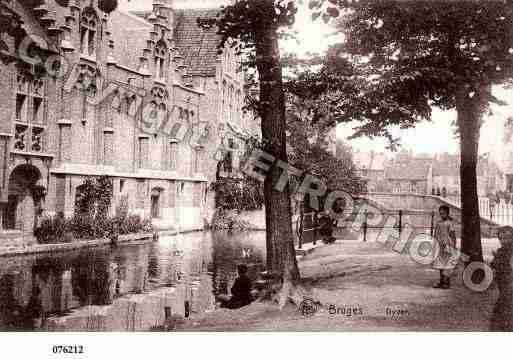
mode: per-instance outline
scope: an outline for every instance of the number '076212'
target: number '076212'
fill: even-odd
[[[64,345],[54,345],[52,348],[52,352],[55,354],[82,354],[84,353],[84,349],[82,345],[72,345],[68,346]]]

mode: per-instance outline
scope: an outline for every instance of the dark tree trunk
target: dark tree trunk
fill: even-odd
[[[275,3],[271,0],[260,0],[263,6],[269,9],[269,20],[262,19],[262,23],[256,36],[256,55],[260,86],[260,109],[262,137],[264,145],[264,150],[278,160],[288,163],[286,148],[286,133],[285,100],[282,83],[282,73],[276,25],[272,21]],[[272,166],[267,175],[264,182],[264,188],[266,224],[267,271],[277,274],[285,280],[294,281],[300,278],[294,248],[292,225],[292,215],[289,184],[283,191],[274,190],[274,185],[280,176],[282,171],[278,166]]]
[[[461,196],[462,216],[461,214],[462,228],[461,239],[462,243],[461,247],[462,253],[468,257],[467,261],[483,261],[479,207],[477,187],[477,171],[479,136],[484,106],[487,101],[489,90],[489,86],[481,86],[481,88],[470,96],[466,90],[462,90],[457,93],[456,103],[457,115],[457,122],[460,138],[461,163],[460,167],[461,189]]]

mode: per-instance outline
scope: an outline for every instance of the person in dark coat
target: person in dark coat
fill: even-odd
[[[337,239],[333,236],[334,230],[336,226],[336,219],[332,218],[329,214],[321,213],[318,218],[318,232],[320,235],[321,240],[325,243],[332,243]]]
[[[221,303],[221,307],[231,309],[237,309],[247,305],[252,302],[251,290],[252,286],[251,280],[248,278],[247,273],[248,268],[245,264],[241,264],[237,266],[238,276],[235,281],[231,289],[232,296],[227,300],[226,300]]]
[[[498,237],[502,246],[496,252],[491,265],[494,271],[494,276],[499,292],[499,296],[495,305],[491,321],[491,331],[513,331],[513,271],[512,267],[513,257],[513,228],[509,226],[504,226],[499,229]]]

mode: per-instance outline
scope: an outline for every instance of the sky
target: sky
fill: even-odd
[[[432,121],[420,123],[415,128],[406,130],[393,130],[394,136],[400,137],[402,148],[418,153],[436,154],[444,152],[455,153],[459,151],[459,141],[453,137],[454,129],[451,124],[456,118],[456,113],[452,111],[445,111],[435,108],[432,115]],[[333,28],[323,23],[320,19],[314,22],[311,21],[308,9],[303,6],[298,15],[294,28],[297,32],[299,44],[294,41],[285,41],[282,45],[282,51],[293,52],[303,55],[309,52],[323,53],[336,39],[333,35]],[[481,132],[480,153],[491,152],[494,156],[499,157],[503,151],[501,144],[502,140],[502,128],[507,117],[513,114],[513,106],[495,106],[491,109],[494,115],[486,118]],[[371,139],[363,138],[355,140],[348,141],[354,149],[364,151],[372,150],[386,152],[387,141],[383,139]],[[493,88],[494,94],[507,102],[513,103],[513,92],[503,90],[499,88]],[[353,133],[351,124],[338,126],[337,131],[338,138],[345,139]]]
[[[443,152],[456,153],[459,149],[458,140],[453,137],[454,129],[451,123],[456,119],[455,111],[442,111],[435,108],[432,115],[432,121],[420,123],[414,129],[402,130],[393,130],[394,136],[400,137],[402,148],[418,153],[434,154]],[[312,21],[306,5],[301,6],[293,29],[297,32],[297,41],[289,40],[281,42],[282,52],[293,52],[303,56],[309,52],[322,53],[326,51],[329,45],[337,41],[339,35],[333,35],[334,30],[320,19]],[[481,132],[480,153],[491,152],[498,162],[504,150],[502,144],[502,127],[506,118],[513,114],[513,106],[493,106],[494,115],[486,118]],[[356,150],[386,152],[386,139],[372,139],[363,138],[349,141],[345,139],[352,134],[352,125],[348,124],[337,127],[337,137],[345,140]],[[151,6],[152,0],[125,0],[121,0],[121,8],[145,8]],[[211,4],[223,2],[227,0],[174,0],[175,4],[194,6],[207,6]],[[513,104],[513,92],[494,88],[493,92],[503,100]]]

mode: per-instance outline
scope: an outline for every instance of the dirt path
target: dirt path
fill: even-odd
[[[441,331],[452,330],[457,331],[488,330],[489,320],[496,297],[496,289],[490,289],[481,293],[474,292],[464,287],[459,276],[453,277],[453,288],[449,290],[441,290],[431,288],[437,279],[437,272],[414,262],[407,256],[395,253],[378,243],[367,243],[348,241],[342,241],[332,245],[317,248],[301,260],[299,264],[302,276],[311,288],[313,297],[322,303],[313,315],[305,316],[293,305],[287,305],[282,311],[270,302],[255,303],[239,310],[230,310],[222,309],[191,319],[179,327],[178,330],[223,330],[234,331],[301,330],[360,331]]]

